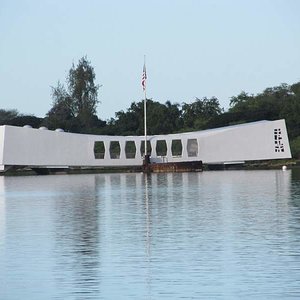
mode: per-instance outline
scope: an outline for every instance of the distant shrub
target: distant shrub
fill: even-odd
[[[293,158],[300,159],[300,136],[297,137],[290,142],[291,151],[292,155]]]

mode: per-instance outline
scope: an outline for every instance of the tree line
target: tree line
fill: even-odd
[[[208,129],[262,120],[268,120],[285,119],[288,131],[293,157],[300,159],[300,82],[291,85],[283,84],[275,87],[267,88],[262,92],[255,95],[242,91],[239,95],[231,97],[229,110],[225,111],[220,105],[219,100],[215,97],[208,98],[206,97],[193,99],[190,103],[172,103],[168,101],[161,103],[152,99],[147,99],[147,130],[149,135],[156,134],[165,134]],[[99,103],[98,94],[100,86],[95,83],[95,71],[87,57],[82,57],[77,65],[73,64],[69,71],[65,85],[59,81],[56,86],[51,88],[52,106],[43,119],[30,115],[24,115],[15,110],[0,109],[0,125],[5,124],[9,125],[22,126],[29,124],[33,127],[45,126],[50,129],[62,128],[66,131],[80,133],[116,135],[143,135],[144,129],[144,115],[143,100],[132,102],[129,108],[125,111],[121,110],[115,113],[115,117],[104,121],[97,117],[96,110]]]

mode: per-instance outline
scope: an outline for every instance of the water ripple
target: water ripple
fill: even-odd
[[[115,174],[15,177],[0,177],[0,299],[208,299],[297,299],[300,295],[300,175],[298,170],[284,172],[280,171],[238,171],[168,174]]]

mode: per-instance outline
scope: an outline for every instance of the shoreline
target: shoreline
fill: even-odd
[[[18,168],[13,168],[5,172],[1,172],[0,176],[19,176],[54,175],[62,175],[85,174],[96,174],[129,173],[143,173],[143,166],[130,166],[128,167],[106,167],[96,168],[92,167],[78,168],[75,167],[63,169],[40,168],[40,169],[23,168],[17,169]],[[242,170],[271,170],[282,169],[283,166],[285,166],[289,169],[300,168],[300,160],[291,159],[289,160],[277,160],[255,161],[251,161],[240,164],[203,164],[203,171]]]

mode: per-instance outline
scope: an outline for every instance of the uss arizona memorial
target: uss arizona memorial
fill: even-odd
[[[2,172],[12,167],[53,168],[86,167],[112,167],[141,166],[143,161],[144,136],[112,136],[79,134],[64,132],[60,130],[51,131],[45,128],[35,129],[29,126],[19,127],[5,125],[0,127],[0,168]],[[165,135],[158,135],[148,136],[151,163],[182,162],[201,161],[205,164],[219,164],[258,160],[291,158],[288,136],[284,119],[274,121],[262,121],[213,129],[200,131]]]

